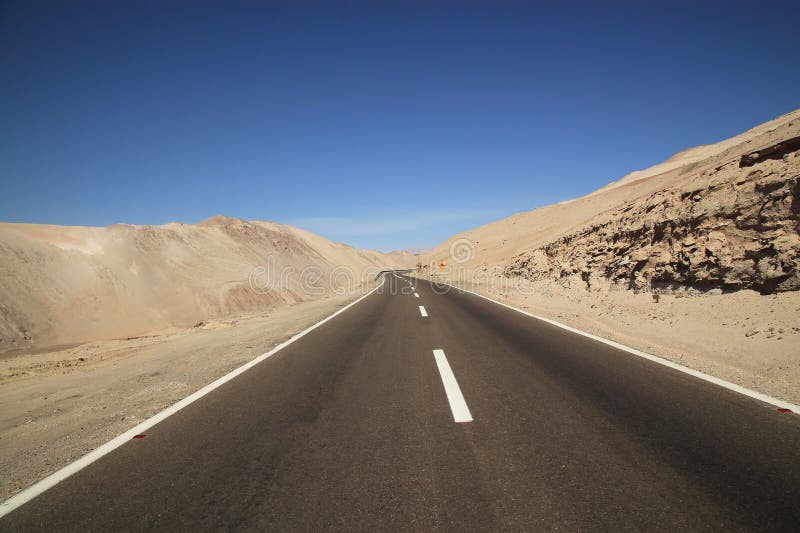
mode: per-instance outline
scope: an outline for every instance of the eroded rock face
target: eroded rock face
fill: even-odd
[[[791,140],[702,172],[690,184],[679,188],[663,190],[598,217],[578,230],[544,246],[515,256],[505,269],[505,275],[535,279],[580,279],[590,288],[595,284],[612,284],[635,290],[688,287],[704,290],[717,289],[728,291],[749,288],[765,293],[800,289],[800,143]]]
[[[800,150],[800,137],[795,137],[764,149],[744,155],[740,160],[739,167],[748,167],[767,159],[779,159],[790,153]]]

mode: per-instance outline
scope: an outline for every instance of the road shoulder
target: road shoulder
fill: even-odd
[[[71,462],[232,370],[249,361],[361,296],[359,292],[310,301],[257,314],[244,315],[205,322],[184,330],[171,330],[133,338],[95,342],[58,350],[5,358],[0,363],[0,404],[5,406],[0,418],[0,469],[5,473],[0,482],[0,499],[5,499]]]

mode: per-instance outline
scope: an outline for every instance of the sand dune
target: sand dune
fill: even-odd
[[[410,253],[387,254],[353,248],[287,225],[217,216],[194,225],[175,223],[158,226],[138,226],[119,224],[104,228],[2,223],[0,232],[0,351],[15,351],[94,340],[124,337],[172,327],[185,327],[209,319],[237,313],[254,312],[351,290],[371,278],[380,268],[394,268],[413,264]]]

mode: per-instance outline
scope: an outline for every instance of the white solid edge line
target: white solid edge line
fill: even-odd
[[[419,310],[422,317],[427,317],[428,315],[426,310],[424,306],[419,306]]]
[[[605,344],[659,364],[690,375],[705,381],[780,408],[791,410],[795,414],[800,415],[800,406],[770,396],[727,381],[640,350],[625,345],[572,327],[548,318],[542,317],[467,289],[458,287],[442,281],[437,281],[456,289],[464,291],[499,305],[574,333]]]
[[[473,419],[456,379],[442,349],[434,349],[433,352],[435,359],[451,409],[452,414],[455,422],[460,423],[471,422]]]
[[[0,504],[0,517],[4,516],[112,451],[131,440],[134,436],[140,434],[231,380],[263,361],[363,300],[375,292],[385,283],[382,279],[381,284],[351,303],[298,333],[265,353],[237,368],[155,415],[104,444],[73,462],[25,489]]]
[[[419,294],[415,292],[414,295],[416,298],[419,298]]]

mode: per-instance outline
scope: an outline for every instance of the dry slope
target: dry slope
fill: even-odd
[[[475,244],[476,254],[462,265],[467,273],[493,266],[502,267],[505,275],[533,280],[548,279],[567,284],[578,281],[590,287],[612,285],[633,289],[717,289],[728,291],[750,288],[766,293],[800,289],[798,214],[800,210],[800,111],[794,111],[731,139],[681,152],[666,162],[643,171],[635,172],[583,198],[523,213],[454,237],[421,259],[424,271],[442,263],[455,265],[450,248],[461,238]]]
[[[164,328],[190,326],[198,322],[235,313],[257,311],[353,289],[380,269],[409,265],[408,255],[359,250],[289,226],[268,222],[241,220],[218,216],[193,225],[174,223],[158,226],[115,225],[103,228],[0,223],[0,352],[135,335]]]

